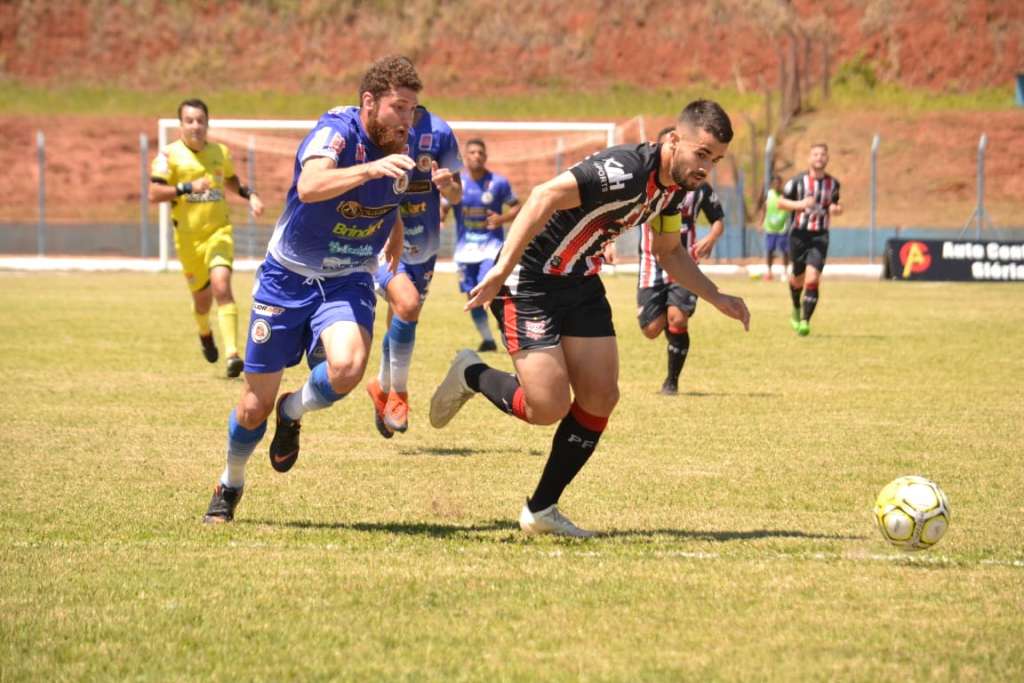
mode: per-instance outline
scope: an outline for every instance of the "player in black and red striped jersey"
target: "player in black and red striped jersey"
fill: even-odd
[[[431,400],[430,419],[433,427],[445,426],[469,398],[481,392],[501,410],[535,425],[559,423],[541,479],[520,513],[519,526],[527,533],[550,533],[581,537],[592,536],[562,515],[556,505],[562,493],[590,457],[618,400],[618,354],[610,307],[599,277],[605,245],[626,229],[659,217],[653,248],[667,274],[726,314],[749,327],[749,313],[742,299],[721,293],[682,249],[680,205],[688,191],[699,187],[726,151],[733,134],[728,116],[716,103],[700,99],[686,106],[666,142],[612,147],[591,156],[534,189],[513,222],[496,264],[470,293],[466,308],[490,303],[517,373],[509,374],[490,368],[470,349],[461,350]]]
[[[828,251],[830,218],[842,213],[839,181],[824,171],[830,159],[826,143],[815,143],[810,148],[809,170],[787,181],[778,203],[779,207],[791,212],[788,223],[790,239],[790,259],[792,263],[790,282],[792,304],[791,325],[800,336],[807,336],[810,332],[809,322],[820,296],[819,286]]]
[[[696,311],[697,296],[674,281],[660,266],[652,248],[656,229],[648,222],[640,227],[638,288],[637,293],[638,321],[644,336],[654,340],[664,330],[667,342],[667,374],[660,391],[666,395],[678,394],[678,380],[690,349],[689,320]],[[695,190],[687,192],[680,206],[683,229],[680,234],[683,247],[693,258],[695,262],[710,255],[715,244],[724,231],[724,212],[711,186],[704,182]],[[696,235],[696,217],[703,212],[711,227],[708,235],[698,241]],[[663,143],[673,128],[669,127],[659,132],[658,141]]]

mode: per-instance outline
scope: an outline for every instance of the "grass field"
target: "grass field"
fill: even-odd
[[[276,475],[267,464],[265,440],[250,463],[246,493],[234,524],[209,528],[199,523],[222,465],[227,414],[241,386],[201,360],[180,275],[0,273],[4,319],[0,347],[0,423],[5,460],[0,483],[0,680],[1024,680],[1024,472],[1022,457],[1024,312],[1019,286],[826,281],[810,338],[796,338],[787,326],[788,295],[782,284],[725,278],[722,287],[746,297],[754,316],[750,334],[702,305],[691,327],[693,343],[679,398],[657,396],[663,372],[664,342],[643,340],[634,322],[633,277],[606,277],[619,331],[622,399],[595,457],[562,499],[562,507],[575,521],[606,534],[590,541],[524,538],[514,520],[539,475],[553,429],[524,426],[477,397],[441,432],[428,427],[428,397],[457,347],[476,343],[450,275],[438,275],[424,315],[413,370],[411,431],[384,442],[372,427],[370,402],[361,391],[304,421],[302,457],[290,475]],[[911,472],[934,478],[947,490],[954,515],[950,531],[936,549],[909,556],[887,546],[872,524],[873,496],[892,478]],[[235,278],[240,301],[247,304],[251,274]],[[295,387],[305,376],[297,367],[286,374],[285,387]]]

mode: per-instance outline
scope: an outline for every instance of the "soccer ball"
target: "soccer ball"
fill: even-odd
[[[949,504],[945,494],[937,484],[921,476],[908,475],[899,477],[884,487],[877,497],[875,508],[875,517],[883,537],[892,544],[904,550],[915,551],[931,547],[941,539],[947,530],[951,516]]]

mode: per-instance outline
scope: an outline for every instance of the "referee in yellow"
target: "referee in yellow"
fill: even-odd
[[[218,324],[227,359],[226,372],[228,377],[240,376],[244,364],[238,353],[237,326],[238,314],[230,283],[234,251],[232,229],[224,190],[230,190],[247,200],[254,216],[262,215],[263,204],[254,191],[242,184],[237,176],[227,147],[219,143],[208,143],[209,109],[201,99],[188,99],[179,104],[180,138],[160,151],[151,166],[150,201],[154,203],[171,201],[175,245],[193,300],[193,312],[198,328],[203,354],[208,362],[215,363],[219,356],[208,318],[212,302],[216,298]]]

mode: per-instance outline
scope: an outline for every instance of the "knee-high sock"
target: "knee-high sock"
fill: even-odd
[[[574,401],[568,414],[564,417],[554,435],[550,455],[534,494],[527,503],[531,512],[537,512],[557,503],[563,491],[583,467],[593,452],[607,424],[607,417],[594,416],[584,411]]]
[[[475,326],[484,341],[494,341],[488,322],[487,312],[483,307],[471,308],[470,313]]]
[[[200,335],[205,337],[211,333],[211,329],[209,319],[209,312],[202,314],[196,311],[195,305],[193,301],[192,312]]]
[[[229,356],[238,355],[237,340],[237,327],[238,313],[236,304],[234,302],[224,305],[218,305],[217,312],[218,323],[221,334],[221,338],[225,348],[225,354]]]
[[[804,287],[797,287],[790,283],[790,288],[792,304],[794,309],[799,309],[801,304],[801,295]]]
[[[820,295],[819,294],[818,283],[808,283],[805,288],[803,299],[803,319],[809,321],[813,314]]]
[[[222,484],[231,488],[241,488],[244,484],[244,474],[247,461],[264,435],[267,427],[266,421],[254,429],[249,430],[238,424],[234,410],[229,414],[226,466],[220,480]]]
[[[526,415],[525,393],[515,375],[497,370],[481,363],[470,366],[465,370],[465,378],[468,386],[475,391],[482,393],[489,401],[505,413],[512,415],[524,421],[528,421]]]
[[[666,330],[668,357],[668,377],[673,383],[677,382],[686,360],[690,344],[690,338],[687,327],[675,327],[669,326]]]
[[[382,351],[380,368],[378,374],[378,382],[382,390],[386,393],[391,390],[391,371],[390,348],[389,335],[385,333],[382,343]]]
[[[389,342],[390,368],[390,389],[399,393],[406,394],[412,354],[414,349],[417,321],[404,321],[396,315],[392,319],[387,335]]]
[[[283,402],[282,410],[286,417],[293,420],[300,420],[306,412],[323,409],[328,407],[342,398],[347,394],[336,393],[329,382],[327,361],[323,361],[314,368],[300,390],[293,393]]]

